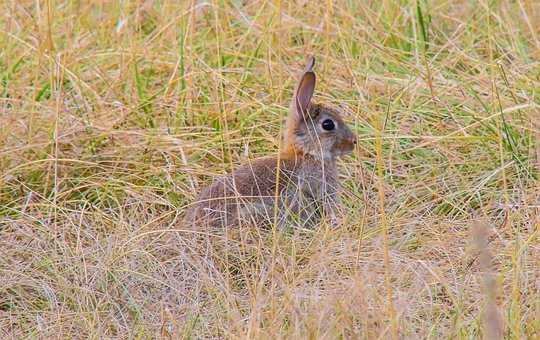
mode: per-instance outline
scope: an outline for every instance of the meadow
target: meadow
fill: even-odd
[[[286,1],[248,0],[24,1],[8,0],[0,4],[0,298],[0,338],[120,338],[341,339],[540,338],[540,3],[533,0],[364,0]],[[317,57],[317,100],[340,108],[359,139],[354,154],[340,160],[344,217],[338,229],[324,224],[311,232],[250,231],[239,237],[190,230],[181,224],[184,211],[202,187],[250,159],[276,153],[297,76],[310,53]]]

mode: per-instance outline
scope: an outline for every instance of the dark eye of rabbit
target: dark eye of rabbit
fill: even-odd
[[[329,119],[325,119],[322,123],[322,128],[327,131],[331,131],[335,129],[335,124],[333,120]]]

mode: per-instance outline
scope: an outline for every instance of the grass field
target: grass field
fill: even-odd
[[[443,338],[540,339],[540,4],[533,0],[505,0],[241,1],[7,1],[0,3],[0,313],[0,338],[258,338],[266,339]],[[353,155],[341,161],[345,215],[342,228],[330,229],[325,225],[311,233],[261,232],[240,238],[206,234],[207,243],[182,226],[182,215],[200,188],[247,160],[276,153],[294,84],[308,54],[317,56],[317,100],[341,107],[360,141]]]

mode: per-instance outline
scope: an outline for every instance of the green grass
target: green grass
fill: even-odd
[[[509,339],[540,338],[539,154],[540,150],[540,5],[534,1],[326,1],[322,2],[246,1],[185,1],[177,3],[151,0],[138,2],[53,2],[11,1],[1,5],[0,32],[0,328],[1,337],[122,338],[184,337],[189,338],[472,338],[499,335]],[[324,226],[312,233],[273,233],[251,230],[231,236],[205,235],[214,241],[208,244],[180,224],[185,209],[202,186],[247,160],[275,153],[293,87],[308,53],[317,56],[317,100],[343,107],[348,122],[359,135],[359,147],[341,163],[345,216],[342,227],[332,231]],[[475,229],[489,242],[474,243]]]

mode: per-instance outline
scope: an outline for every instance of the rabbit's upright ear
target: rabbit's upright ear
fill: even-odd
[[[308,112],[313,94],[316,82],[316,77],[313,68],[315,61],[314,57],[309,57],[305,70],[301,77],[294,96],[293,99],[293,103],[292,107],[298,117],[303,119]]]

